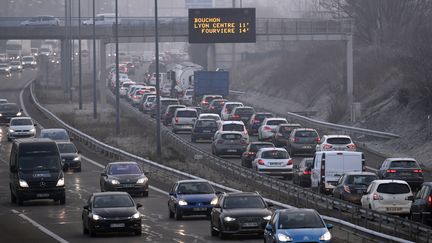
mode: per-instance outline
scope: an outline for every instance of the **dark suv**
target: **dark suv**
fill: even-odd
[[[275,147],[273,143],[269,142],[252,142],[247,146],[246,151],[242,154],[241,158],[241,162],[242,166],[249,168],[252,168],[252,162],[256,157],[256,153],[257,153],[259,149],[264,148],[271,147]]]
[[[425,224],[432,225],[432,182],[425,182],[420,189],[416,194],[413,201],[411,208],[411,219],[417,221],[421,222]]]
[[[314,154],[316,150],[316,145],[319,143],[320,139],[318,134],[316,130],[315,129],[307,128],[296,128],[291,132],[287,146],[287,149],[290,155],[293,156],[296,154]]]
[[[164,125],[167,126],[172,123],[172,118],[176,110],[176,109],[181,108],[186,108],[186,106],[184,105],[168,105],[164,114],[162,114],[162,120]]]
[[[377,173],[380,179],[388,179],[403,180],[407,182],[413,190],[418,189],[422,184],[424,182],[423,171],[420,166],[415,159],[411,158],[387,158],[382,164]]]
[[[271,218],[272,212],[267,208],[272,206],[265,202],[262,196],[257,193],[243,192],[235,192],[231,193],[224,193],[219,195],[217,204],[213,208],[211,213],[210,226],[212,236],[218,236],[222,239],[231,234],[257,234],[262,235],[266,225]]]
[[[195,142],[200,139],[211,140],[214,136],[215,133],[218,129],[218,125],[216,121],[212,119],[199,119],[198,121],[197,119],[192,129],[191,136],[191,142]]]
[[[253,107],[245,106],[243,107],[235,107],[230,115],[228,119],[230,120],[234,120],[243,121],[244,124],[248,124],[247,123],[255,112],[254,108]]]
[[[247,127],[247,130],[250,136],[258,132],[258,128],[262,125],[262,123],[266,117],[267,118],[273,117],[273,115],[272,113],[264,112],[258,112],[254,114],[253,114],[247,124],[245,123]]]

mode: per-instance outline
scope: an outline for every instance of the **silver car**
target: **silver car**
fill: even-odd
[[[245,151],[248,144],[246,140],[243,136],[242,132],[232,131],[219,131],[215,137],[212,143],[212,153],[217,156],[222,155],[236,155],[241,156],[244,151]]]
[[[172,132],[176,133],[179,131],[191,131],[195,122],[198,118],[198,114],[196,110],[197,109],[187,108],[177,108],[172,118]]]
[[[258,140],[261,141],[270,140],[273,136],[278,125],[283,124],[288,124],[288,121],[284,118],[275,118],[271,117],[269,118],[265,118],[261,125],[258,129]]]

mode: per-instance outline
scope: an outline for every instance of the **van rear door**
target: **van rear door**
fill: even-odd
[[[341,175],[345,172],[344,163],[345,157],[343,152],[329,152],[331,153],[326,153],[325,160],[325,182],[329,181],[334,182],[338,180]]]

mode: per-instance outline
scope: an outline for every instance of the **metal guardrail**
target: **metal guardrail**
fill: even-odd
[[[361,128],[342,125],[336,124],[320,121],[307,117],[297,114],[291,112],[287,112],[287,117],[294,120],[308,123],[314,126],[315,127],[335,130],[347,132],[348,133],[365,135],[375,137],[381,138],[388,139],[400,138],[400,136],[396,134],[384,132],[373,130]]]
[[[338,209],[341,218],[349,218],[345,215],[342,215],[342,211],[346,212],[351,215],[351,219],[355,219],[360,222],[362,216],[364,216],[367,228],[370,215],[379,222],[379,231],[382,231],[388,225],[393,226],[393,235],[398,235],[397,233],[409,227],[409,238],[419,242],[429,242],[430,230],[422,225],[396,217],[377,213],[367,209],[362,209],[355,205],[325,196],[317,194],[310,190],[306,190],[298,186],[286,183],[267,176],[260,175],[250,170],[215,157],[189,144],[178,136],[168,131],[168,129],[163,129],[163,138],[167,141],[175,144],[189,153],[190,155],[201,154],[203,157],[202,161],[211,167],[222,167],[225,173],[230,173],[234,176],[239,176],[244,178],[251,182],[259,183],[264,189],[275,193],[275,196],[286,199],[287,195],[290,199],[289,202],[293,202],[303,207],[319,208],[328,210],[319,210],[330,213]],[[34,85],[30,85],[30,92],[33,100],[37,108],[49,118],[54,120],[71,134],[75,138],[92,148],[95,152],[99,152],[111,157],[122,158],[126,158],[141,162],[145,168],[165,174],[167,178],[178,180],[187,178],[202,179],[199,177],[185,173],[129,153],[111,146],[103,143],[80,131],[68,125],[40,104],[34,94]],[[364,234],[377,238],[379,243],[383,240],[391,242],[409,242],[403,239],[370,229],[331,217],[325,217],[326,220],[339,224],[343,227],[359,231]],[[213,182],[209,182],[216,187],[226,191],[234,191],[236,190]],[[276,205],[282,207],[291,207],[290,205],[267,199]],[[146,119],[151,120],[147,115]],[[374,223],[370,222],[369,226]]]

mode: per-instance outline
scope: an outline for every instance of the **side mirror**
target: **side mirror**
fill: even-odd
[[[34,124],[35,127],[39,125],[35,123]]]
[[[175,193],[174,192],[170,192],[169,195],[170,196],[175,196]]]
[[[99,175],[104,176],[106,176],[106,174],[107,173],[103,172]]]
[[[69,165],[65,163],[64,163],[62,167],[62,168],[64,172],[68,171],[69,167]]]
[[[326,224],[327,229],[329,229],[329,230],[333,228],[335,226],[332,224]]]
[[[408,195],[407,200],[412,201],[414,201],[414,197],[413,196],[409,196]]]
[[[142,207],[143,205],[141,203],[137,203],[136,206],[137,209]]]
[[[223,193],[220,191],[216,191],[215,194],[218,195]]]
[[[88,205],[84,205],[86,206],[83,206],[84,211],[85,210],[89,210],[89,206]]]
[[[20,112],[23,112],[23,109],[20,109]]]
[[[367,195],[369,193],[367,191],[363,191],[363,195]]]
[[[271,202],[267,202],[267,207],[273,207],[275,205]]]
[[[267,224],[265,228],[266,231],[272,231],[273,229],[273,228],[271,224]]]
[[[81,154],[81,151],[79,150],[76,152],[79,154]]]

